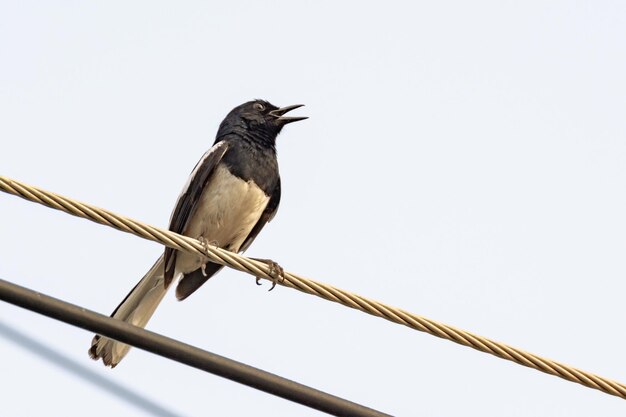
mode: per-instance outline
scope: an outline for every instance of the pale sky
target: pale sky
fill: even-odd
[[[278,105],[307,104],[296,112],[311,119],[287,126],[277,141],[284,194],[279,211],[246,254],[275,260],[288,270],[625,383],[626,218],[626,3],[620,1],[438,2],[162,2],[0,2],[0,174],[163,227],[194,164],[211,144],[220,121],[234,106],[257,97]],[[389,413],[404,416],[622,416],[626,409],[624,400],[280,286],[270,293],[245,274],[225,269],[183,303],[169,293],[148,329]],[[131,403],[140,397],[178,416],[316,416],[316,411],[136,349],[113,371],[87,358],[91,333],[0,302],[0,388],[3,416],[72,416],[153,415]],[[159,245],[0,193],[0,277],[108,315],[162,252]],[[116,394],[127,389],[135,396],[130,402]]]

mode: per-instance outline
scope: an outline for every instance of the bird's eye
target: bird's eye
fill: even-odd
[[[265,106],[259,103],[255,103],[253,107],[255,107],[253,108],[259,111],[263,111],[265,110]]]

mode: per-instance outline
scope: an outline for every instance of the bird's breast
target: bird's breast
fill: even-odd
[[[225,165],[221,164],[216,167],[209,182],[205,187],[186,227],[183,234],[196,238],[203,237],[206,241],[232,251],[237,252],[254,226],[256,225],[269,201],[269,196],[252,181],[246,181],[232,174]],[[180,253],[177,262],[177,271],[187,273],[199,268],[201,260],[196,256]]]

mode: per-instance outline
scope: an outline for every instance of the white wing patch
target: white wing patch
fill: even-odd
[[[189,176],[186,183],[183,188],[177,199],[177,201],[174,207],[177,207],[180,201],[184,194],[188,191],[192,181],[198,172],[199,168],[203,165],[210,155],[227,146],[226,142],[222,141],[216,144],[206,151],[196,165]],[[170,225],[173,217],[175,211],[173,211],[170,217]]]

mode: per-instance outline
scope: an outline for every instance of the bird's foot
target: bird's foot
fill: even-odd
[[[272,282],[272,286],[268,291],[273,290],[278,282],[284,281],[284,270],[279,264],[272,260],[268,259],[251,258],[264,263],[269,267],[269,274]],[[262,277],[256,277],[256,284],[261,285],[260,281]]]
[[[219,243],[216,240],[208,241],[202,236],[201,235],[198,239],[201,243],[206,253],[208,250],[209,245],[219,247]],[[201,271],[203,275],[203,276],[207,277],[208,275],[206,272],[206,264],[208,263],[208,259],[205,257],[204,261],[201,265]]]

